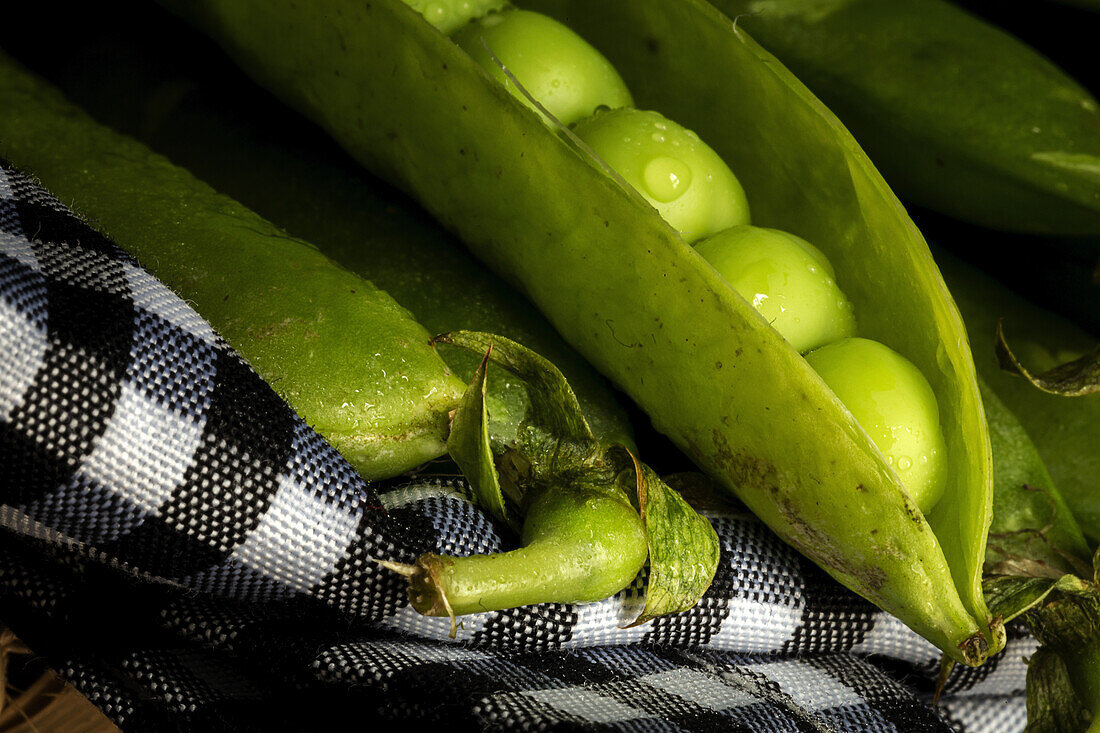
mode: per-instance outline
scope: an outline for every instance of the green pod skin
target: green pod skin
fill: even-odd
[[[550,360],[565,374],[596,437],[604,444],[635,445],[629,420],[606,383],[513,288],[497,278],[404,197],[364,173],[312,125],[288,115],[276,125],[271,118],[286,111],[227,66],[213,48],[195,63],[193,33],[153,11],[139,23],[151,32],[142,38],[103,28],[64,41],[47,56],[35,55],[27,61],[50,66],[40,72],[99,121],[136,139],[291,234],[305,239],[337,264],[382,288],[432,334],[463,330],[489,332],[515,339]],[[527,407],[526,388],[502,370],[489,369],[488,399],[493,437],[510,443]],[[444,361],[468,384],[482,358],[466,350],[444,346],[439,349]]]
[[[1100,235],[1100,106],[1088,92],[1048,60],[1012,36],[944,0],[839,0],[823,3],[804,0],[710,0],[719,10],[734,18],[808,85],[846,124],[902,197],[966,221],[1002,230],[1065,235]]]
[[[44,186],[130,253],[183,298],[189,301],[291,406],[334,445],[367,479],[394,476],[444,453],[448,412],[465,388],[430,346],[430,334],[385,292],[332,263],[308,243],[292,237],[135,142],[95,123],[51,88],[0,53],[0,155],[38,178]]]
[[[544,489],[531,500],[523,523],[521,547],[505,553],[464,557],[428,555],[419,559],[410,583],[410,600],[419,613],[439,616],[468,614],[546,602],[575,603],[592,602],[608,598],[630,584],[648,558],[645,524],[623,494],[605,488],[575,486]]]
[[[738,173],[758,225],[784,229],[815,243],[829,258],[860,319],[861,333],[891,347],[915,363],[931,384],[940,406],[949,462],[946,494],[928,517],[922,516],[870,439],[804,360],[651,209],[583,158],[457,47],[397,0],[363,3],[187,2],[169,3],[212,35],[264,85],[320,123],[357,159],[414,194],[445,225],[455,230],[478,256],[525,291],[569,342],[637,401],[672,440],[789,542],[849,587],[894,614],[960,663],[977,664],[1004,646],[1003,629],[991,621],[979,585],[991,500],[989,440],[962,322],[921,236],[848,132],[797,80],[718,11],[697,0],[637,2],[539,2],[524,5],[563,19],[613,62],[642,108],[658,110],[699,134]],[[703,69],[723,68],[720,86]]]
[[[1025,428],[1081,528],[1094,544],[1100,541],[1100,494],[1097,490],[1096,477],[1100,475],[1100,394],[1069,398],[1048,394],[1037,389],[1022,378],[1000,369],[995,352],[996,327],[998,319],[1003,318],[1006,339],[1025,366],[1041,370],[1081,355],[1095,346],[1095,339],[1066,320],[1027,301],[969,265],[944,252],[937,251],[937,258],[966,321],[979,373]]]

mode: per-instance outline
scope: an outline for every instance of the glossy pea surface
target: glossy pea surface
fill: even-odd
[[[571,125],[591,115],[599,107],[617,108],[634,104],[631,95],[619,74],[607,59],[570,28],[542,14],[519,10],[509,10],[491,15],[472,23],[455,35],[454,39],[471,57],[526,105],[533,106],[502,70],[493,56],[507,67],[523,87],[561,123]]]
[[[848,338],[823,347],[807,354],[806,359],[854,416],[900,477],[904,487],[923,513],[928,513],[940,499],[944,491],[946,455],[936,398],[924,376],[909,360],[880,343],[868,339]]]
[[[620,109],[601,113],[577,125],[574,131],[628,183],[636,189],[687,242],[694,242],[730,227],[750,223],[749,208],[744,189],[727,164],[695,133],[656,112],[633,109]]]
[[[780,230],[744,225],[725,230],[699,243],[695,248],[740,295],[745,298],[800,354],[856,334],[856,322],[852,305],[836,283],[834,269],[824,254],[806,240]]]

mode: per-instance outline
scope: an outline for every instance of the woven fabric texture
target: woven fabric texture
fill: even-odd
[[[722,557],[715,582],[696,609],[624,630],[644,601],[645,575],[613,599],[586,605],[549,604],[464,617],[453,641],[448,620],[420,617],[408,606],[403,580],[374,560],[411,561],[426,551],[466,554],[505,549],[511,538],[470,503],[462,482],[424,477],[369,485],[277,396],[187,304],[28,178],[3,164],[0,177],[0,527],[0,617],[125,730],[311,729],[341,720],[341,715],[487,729],[739,730],[1008,731],[1024,729],[1024,658],[1036,644],[1017,630],[1007,652],[979,669],[955,669],[938,710],[928,706],[939,662],[938,650],[798,556],[753,518],[719,511],[708,514],[721,539]]]

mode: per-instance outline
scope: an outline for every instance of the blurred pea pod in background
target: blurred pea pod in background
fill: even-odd
[[[1100,394],[1069,398],[1041,392],[1023,379],[1001,369],[996,356],[995,337],[998,319],[1003,319],[1005,332],[1024,364],[1043,369],[1082,355],[1095,347],[1095,339],[1065,319],[1034,305],[975,268],[938,251],[937,259],[965,319],[978,372],[1026,428],[1057,485],[1085,533],[1094,543],[1100,540]]]
[[[1002,230],[1063,235],[1100,235],[1100,106],[1087,90],[1026,44],[960,8],[942,0],[710,0],[775,55],[841,118],[902,198],[967,221]]]

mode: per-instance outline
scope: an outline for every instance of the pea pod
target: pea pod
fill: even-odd
[[[1100,106],[1087,91],[1041,55],[1008,34],[944,0],[710,0],[719,9],[733,17],[803,80],[846,123],[901,196],[964,220],[1004,230],[1071,235],[1100,234]]]
[[[1093,542],[1100,541],[1100,497],[1096,477],[1100,475],[1100,393],[1070,398],[1040,392],[1022,378],[1002,370],[998,363],[995,344],[998,320],[1003,318],[1004,330],[1014,345],[1015,353],[1023,362],[1041,370],[1084,354],[1095,346],[1095,340],[1083,331],[1052,313],[1035,306],[977,270],[944,252],[937,251],[937,258],[966,320],[978,370],[1000,398],[1017,417],[1029,434],[1081,528]]]
[[[442,454],[447,430],[446,412],[465,388],[430,346],[430,334],[382,290],[334,265],[312,246],[285,233],[129,139],[98,126],[52,89],[0,54],[0,156],[38,177],[46,187],[126,249],[163,281],[191,302],[278,392],[367,477],[393,476]],[[348,322],[360,324],[353,335],[346,332]]]
[[[252,75],[319,123],[359,160],[412,193],[480,257],[526,292],[573,345],[647,410],[656,425],[786,539],[854,590],[895,614],[954,658],[975,665],[1004,644],[985,607],[979,583],[990,504],[989,439],[962,324],[921,236],[849,134],[795,78],[713,7],[689,0],[638,2],[544,2],[523,5],[562,18],[604,53],[624,77],[640,108],[659,109],[699,133],[733,167],[747,192],[755,223],[783,229],[815,243],[835,265],[838,283],[854,304],[862,332],[913,360],[937,393],[949,458],[946,496],[925,519],[870,439],[811,369],[658,215],[598,170],[447,39],[401,2],[208,2],[168,3],[216,38]],[[723,68],[720,87],[706,70]]]

